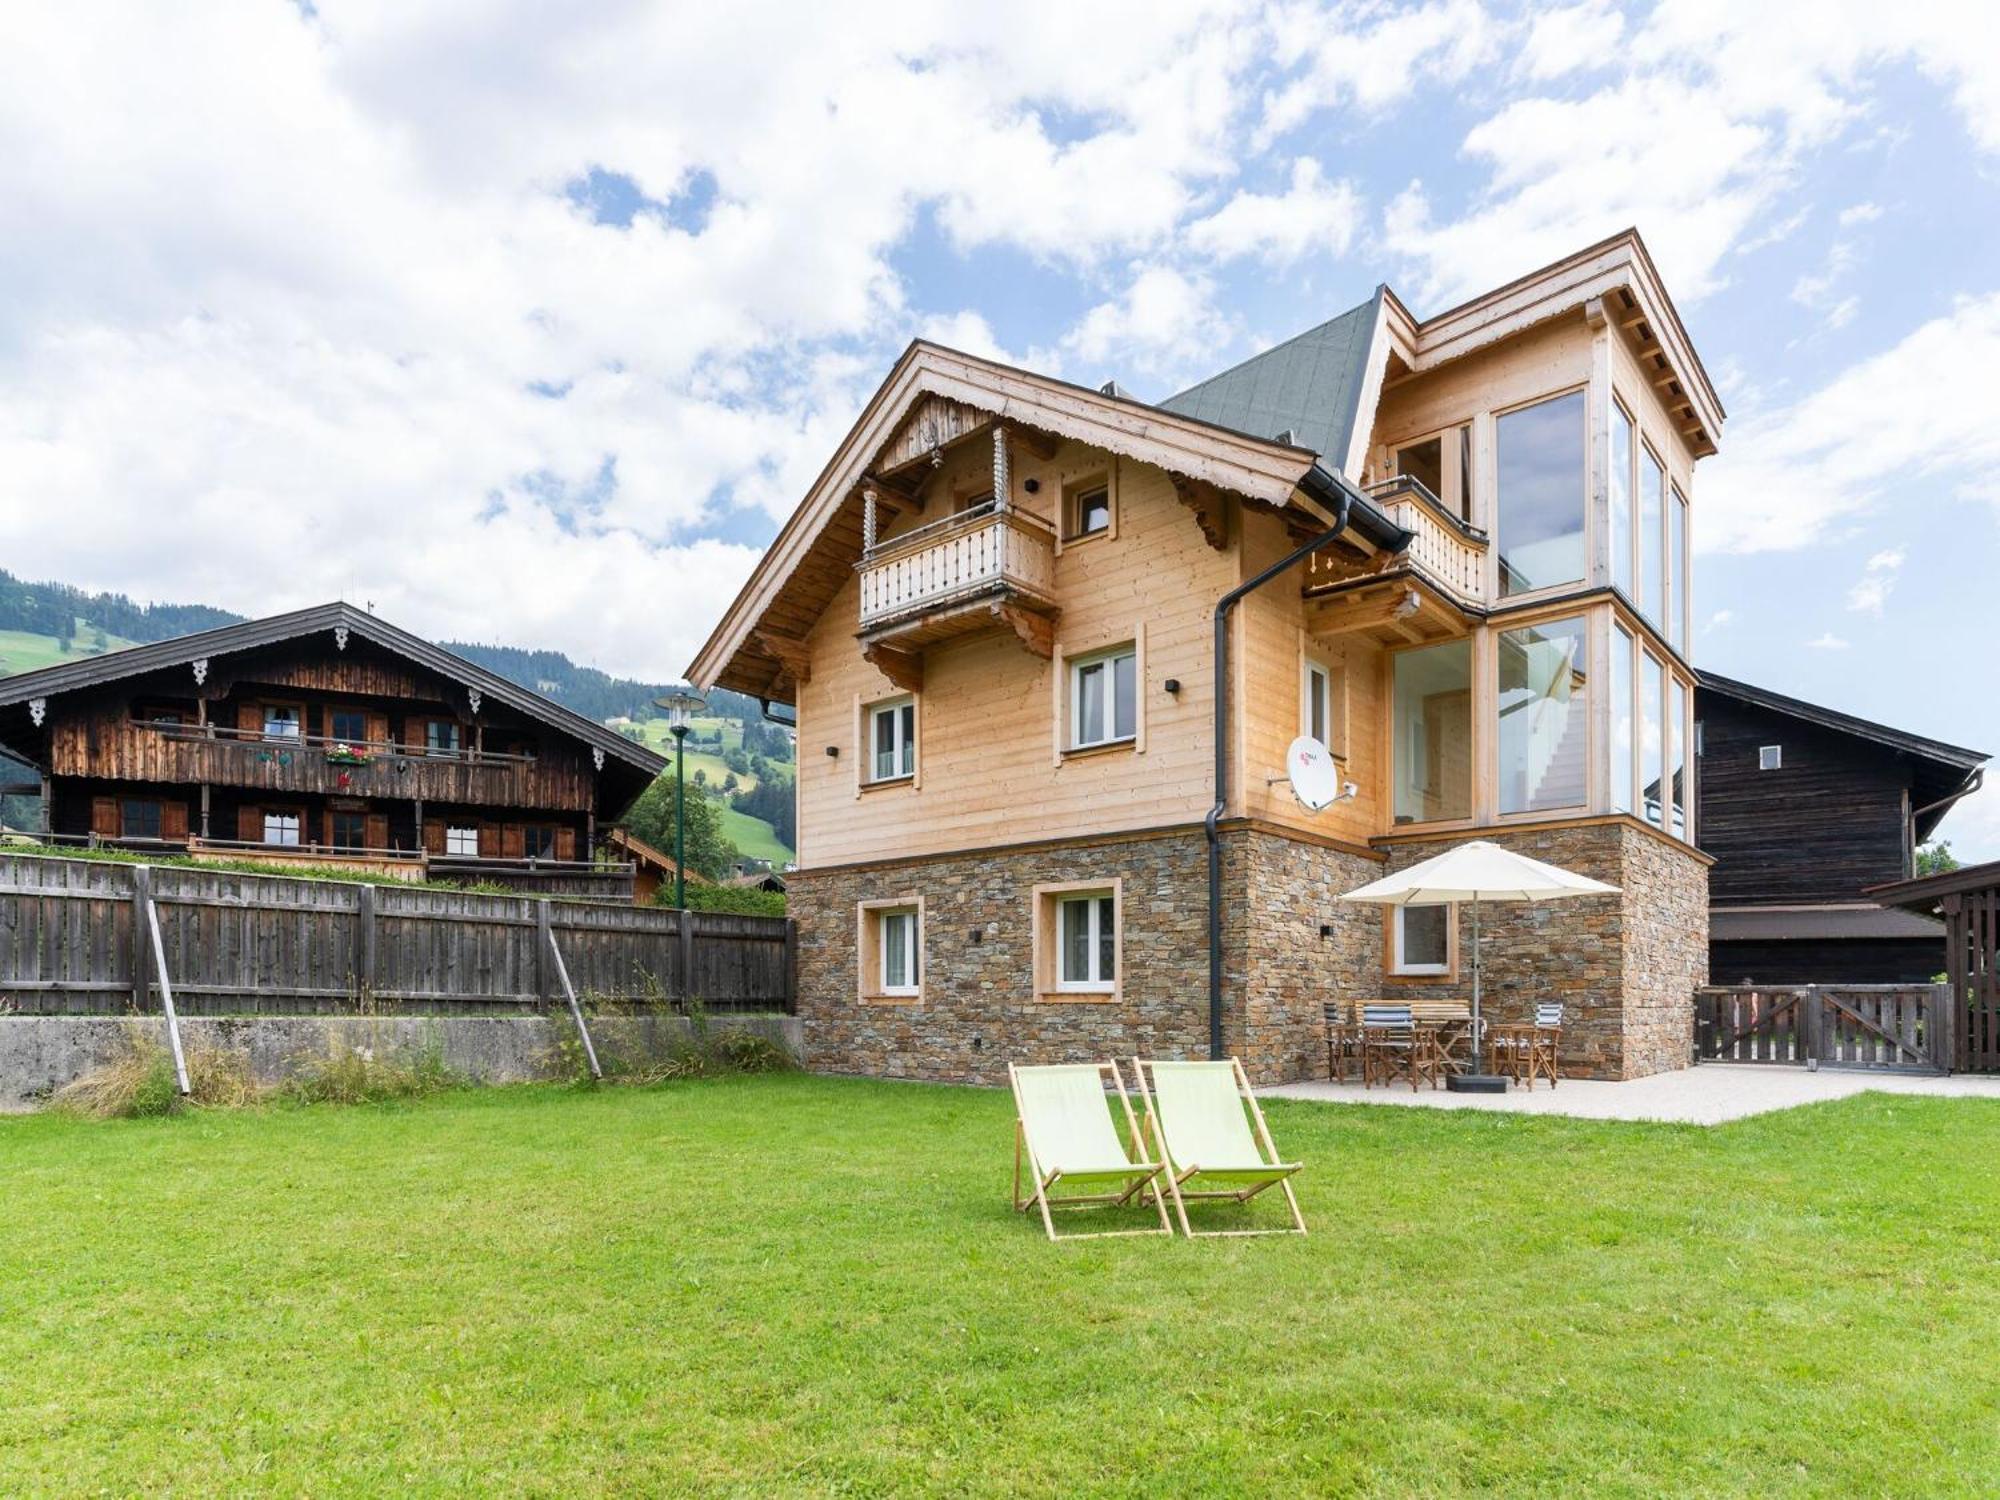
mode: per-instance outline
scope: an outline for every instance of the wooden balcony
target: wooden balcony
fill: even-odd
[[[1056,605],[1054,594],[1054,532],[1041,518],[1019,511],[984,508],[946,518],[878,545],[857,564],[860,591],[859,620],[864,646],[878,666],[941,640],[992,629],[1011,629],[1031,648],[1049,654]]]
[[[1420,482],[1403,477],[1368,490],[1382,511],[1413,538],[1404,553],[1364,555],[1339,544],[1309,559],[1303,590],[1309,602],[1309,626],[1320,634],[1361,631],[1387,642],[1435,639],[1461,633],[1485,610],[1487,534],[1455,518]]]

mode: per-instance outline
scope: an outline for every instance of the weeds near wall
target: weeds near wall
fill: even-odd
[[[434,1035],[423,1047],[405,1055],[354,1046],[339,1036],[330,1041],[324,1054],[294,1058],[292,1074],[276,1090],[281,1097],[293,1103],[362,1104],[422,1098],[465,1086],[469,1080],[446,1063],[441,1043]]]
[[[126,1031],[124,1050],[109,1062],[63,1087],[49,1100],[52,1110],[97,1118],[142,1118],[176,1114],[190,1107],[226,1108],[256,1103],[262,1094],[250,1075],[247,1058],[239,1052],[208,1046],[197,1046],[185,1051],[191,1094],[185,1098],[180,1095],[170,1052],[145,1032],[133,1027]]]
[[[607,1083],[644,1084],[738,1073],[769,1073],[796,1069],[797,1061],[782,1043],[738,1026],[715,1027],[698,996],[683,1002],[668,995],[653,974],[641,973],[639,997],[611,999],[590,992],[578,998]],[[550,1070],[583,1083],[592,1082],[582,1041],[566,1008],[551,1011],[553,1037]]]

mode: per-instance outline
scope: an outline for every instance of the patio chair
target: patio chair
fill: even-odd
[[[1535,1018],[1531,1024],[1515,1023],[1489,1026],[1489,1043],[1492,1071],[1509,1077],[1531,1089],[1537,1076],[1547,1077],[1553,1089],[1559,1080],[1558,1052],[1564,1018],[1564,1005],[1559,1002],[1541,1002],[1536,1005]]]
[[[1360,1074],[1362,1062],[1361,1030],[1353,1023],[1351,1006],[1343,1002],[1326,1002],[1323,1006],[1323,1019],[1328,1057],[1329,1079],[1336,1082],[1346,1082],[1351,1072],[1356,1076]]]
[[[1038,1205],[1050,1241],[1157,1234],[1171,1236],[1173,1230],[1156,1183],[1162,1164],[1142,1159],[1140,1128],[1117,1068],[1108,1062],[1076,1065],[1008,1066],[1017,1109],[1013,1199],[1017,1212]],[[1149,1195],[1159,1215],[1159,1228],[1104,1230],[1058,1235],[1052,1211],[1127,1204],[1151,1184],[1157,1189]],[[1107,1073],[1125,1118],[1129,1151],[1114,1126],[1104,1087]],[[1024,1199],[1021,1179],[1024,1153],[1033,1178],[1032,1192]],[[1058,1183],[1089,1191],[1051,1196]]]
[[[1363,1006],[1362,1027],[1362,1081],[1365,1088],[1378,1081],[1389,1087],[1399,1077],[1407,1077],[1414,1093],[1427,1080],[1433,1088],[1441,1086],[1446,1064],[1435,1028],[1417,1025],[1410,1005],[1371,1004]]]
[[[1183,1233],[1191,1237],[1229,1237],[1308,1232],[1289,1180],[1303,1165],[1281,1161],[1241,1064],[1235,1060],[1203,1062],[1133,1060],[1147,1125],[1146,1141],[1166,1165],[1165,1178]],[[1282,1190],[1289,1208],[1293,1227],[1195,1231],[1186,1213],[1186,1201],[1223,1200],[1246,1203],[1274,1185]]]

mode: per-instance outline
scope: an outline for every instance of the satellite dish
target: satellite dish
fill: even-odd
[[[1290,744],[1286,757],[1287,769],[1294,793],[1300,804],[1313,813],[1322,810],[1339,799],[1341,788],[1332,756],[1324,744],[1310,736],[1300,736]]]

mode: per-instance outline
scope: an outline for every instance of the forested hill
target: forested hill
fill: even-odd
[[[236,622],[244,617],[205,605],[138,604],[122,593],[94,593],[54,582],[28,582],[0,569],[0,630],[16,630],[66,639],[75,633],[79,619],[115,637],[144,644]]]
[[[653,702],[676,686],[615,677],[595,668],[577,665],[561,652],[446,641],[438,644],[502,677],[544,694],[578,713],[598,721],[620,716],[641,720],[662,716]],[[762,717],[755,699],[719,688],[707,696],[710,715],[753,722]]]

